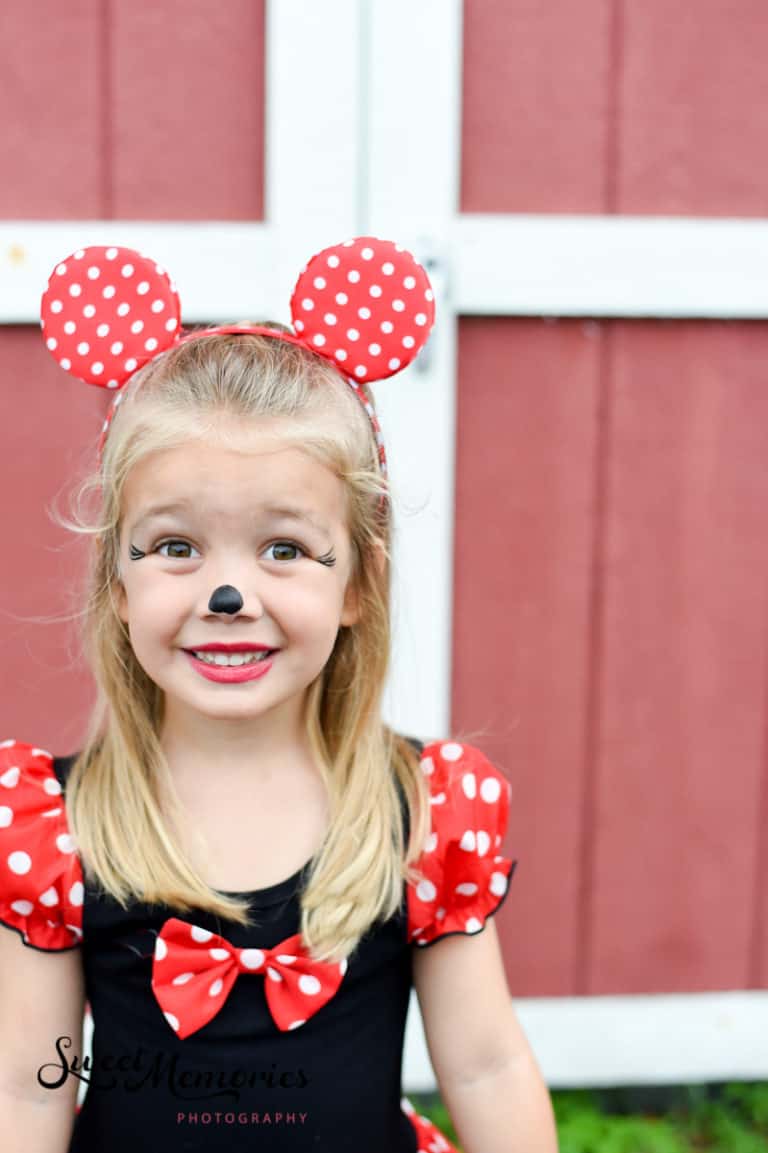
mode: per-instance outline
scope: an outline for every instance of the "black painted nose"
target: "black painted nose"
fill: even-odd
[[[219,613],[219,612],[231,614],[235,613],[241,610],[243,606],[243,599],[239,591],[231,585],[221,585],[213,593],[209,601],[209,611]]]

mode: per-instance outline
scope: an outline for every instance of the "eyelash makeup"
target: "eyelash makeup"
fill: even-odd
[[[311,559],[328,567],[333,567],[336,563],[337,558],[332,547],[326,553],[320,556],[313,557],[308,553],[296,542],[288,540],[283,541],[274,541],[273,544],[287,544],[298,549]],[[134,544],[130,544],[129,556],[131,560],[137,560],[146,557],[148,554],[137,548]],[[181,538],[169,538],[169,539],[159,542],[152,551],[156,551],[165,544],[172,543],[182,543]]]

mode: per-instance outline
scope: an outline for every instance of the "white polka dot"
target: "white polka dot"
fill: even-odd
[[[423,849],[426,852],[433,852],[437,846],[438,840],[436,832],[431,832],[424,842]]]
[[[124,366],[127,371],[132,372],[136,369],[138,361],[134,358],[129,358],[124,362]]]
[[[343,958],[339,963],[339,970],[342,976],[346,974],[348,967],[348,962],[347,958]]]
[[[164,1012],[164,1016],[174,1031],[178,1032],[180,1027],[179,1021],[177,1017],[173,1014],[169,1012]]]
[[[74,906],[82,906],[84,899],[84,887],[82,882],[78,881],[71,886],[69,893],[69,901]]]
[[[111,346],[110,350],[113,355],[118,355],[122,352],[124,347],[123,342],[119,341],[115,341]]]
[[[149,292],[150,286],[149,282],[145,281],[141,281],[137,286],[136,290],[138,295],[145,295]]]
[[[66,263],[60,263],[56,268],[56,272],[58,275],[62,275],[66,274],[67,268]]]
[[[110,299],[115,296],[116,288],[112,285],[107,285],[103,290],[102,294],[105,299]]]
[[[311,974],[303,974],[299,977],[298,986],[300,991],[306,995],[317,995],[321,990],[321,984],[317,977]]]
[[[364,260],[368,261],[372,259],[374,255],[374,251],[370,247],[366,247],[361,250],[361,256]]]
[[[467,829],[462,835],[459,846],[462,850],[474,852],[476,849],[476,839],[474,831]]]
[[[420,764],[423,773],[428,776],[434,774],[434,764],[433,759],[429,756],[422,758]]]
[[[83,307],[83,315],[88,318],[92,318],[95,314],[96,310],[94,306],[90,304]]]
[[[38,899],[40,904],[46,907],[53,907],[59,904],[59,899],[58,894],[55,888],[52,886],[42,893]]]
[[[427,318],[426,314],[422,313],[417,313],[414,318],[415,323],[419,326],[425,326],[427,322]]]
[[[158,347],[158,343],[157,339],[153,338],[149,338],[145,343],[145,349],[148,351],[154,351]]]
[[[73,334],[76,330],[76,323],[70,320],[64,323],[64,329],[65,333],[69,335]]]
[[[390,334],[394,331],[394,326],[392,322],[384,320],[380,325],[381,331],[386,334]]]
[[[349,299],[347,294],[342,292],[338,292],[335,297],[336,303],[340,305],[346,305]]]
[[[431,902],[435,900],[437,895],[437,891],[435,886],[430,880],[422,880],[417,884],[415,892],[419,900],[426,902]]]
[[[304,330],[305,326],[303,321],[297,318],[294,323],[297,332],[301,332]]]
[[[102,338],[107,336],[109,334],[110,328],[108,324],[102,322],[97,328],[97,335]]]
[[[57,341],[55,338],[51,337],[47,339],[46,344],[47,348],[52,351],[56,349],[57,345]]]
[[[355,242],[354,240],[347,240],[342,243],[342,247],[348,248],[353,246]]]
[[[392,303],[392,307],[394,311],[399,312],[404,311],[405,307],[405,303],[400,299],[395,299]]]
[[[368,346],[368,350],[371,355],[375,356],[380,355],[381,351],[381,347],[379,344],[373,343]]]
[[[494,777],[487,777],[481,782],[480,791],[480,795],[483,801],[491,804],[496,802],[500,796],[501,788],[499,780]]]
[[[102,362],[95,361],[91,365],[91,372],[95,375],[100,375],[104,370],[104,366]]]
[[[338,255],[334,254],[330,254],[327,258],[327,263],[329,267],[334,268],[338,267],[340,262]]]
[[[392,275],[394,271],[394,265],[390,262],[385,262],[382,266],[382,273],[388,276]]]
[[[323,334],[319,333],[313,337],[313,344],[316,346],[321,347],[325,345],[326,341],[326,338]]]
[[[362,378],[366,376],[368,371],[366,366],[362,365],[355,366],[354,372],[357,377]]]
[[[402,338],[402,343],[404,347],[410,349],[414,347],[415,343],[415,338],[409,335],[407,335]]]
[[[313,285],[316,289],[321,290],[326,287],[326,280],[320,276],[316,276],[313,281]]]
[[[167,331],[171,332],[175,330],[178,324],[177,318],[171,318],[166,321],[165,327]]]
[[[335,314],[331,313],[326,313],[324,316],[324,322],[330,326],[334,326],[337,322],[337,318]]]
[[[474,774],[470,772],[463,774],[461,783],[464,794],[470,799],[474,799],[477,792],[477,787],[476,778]]]
[[[377,298],[382,295],[382,288],[377,284],[372,284],[369,289],[369,293],[372,297]]]
[[[153,313],[158,313],[162,312],[165,308],[165,301],[158,299],[152,302],[151,309]]]
[[[309,297],[303,299],[301,303],[301,307],[306,311],[312,311],[314,308],[314,301]]]
[[[471,882],[464,882],[455,886],[455,892],[464,896],[472,896],[476,894],[478,890],[478,884]]]
[[[135,320],[131,325],[131,332],[135,334],[139,333],[143,330],[144,326],[144,322],[141,320]]]
[[[305,1023],[306,1019],[300,1019],[293,1022],[288,1026],[289,1031],[295,1029],[301,1026]]]
[[[241,962],[246,968],[255,970],[263,966],[265,954],[262,950],[254,948],[245,948],[240,951],[240,958]]]
[[[135,270],[133,264],[128,263],[121,267],[121,275],[125,278],[129,278],[133,275]]]
[[[61,807],[57,807],[52,809],[43,811],[41,814],[41,817],[46,819],[55,817],[60,815],[63,811]]]
[[[164,940],[159,935],[156,940],[154,954],[156,960],[161,961],[165,959],[167,955],[167,946]]]
[[[403,284],[405,288],[410,290],[414,288],[416,284],[416,279],[412,276],[408,276],[404,278]]]
[[[62,358],[59,363],[64,370],[69,370],[71,367],[71,361],[67,358]]]
[[[484,830],[478,830],[477,835],[477,852],[479,856],[484,856],[488,851],[490,847],[490,835]]]
[[[395,371],[400,368],[401,362],[398,358],[391,358],[388,363],[389,370]]]
[[[488,886],[490,890],[495,896],[503,896],[507,889],[508,885],[508,880],[506,874],[499,872],[493,872]]]
[[[88,268],[87,275],[89,279],[94,280],[98,279],[100,276],[100,269],[95,265]]]
[[[281,974],[277,970],[268,965],[266,971],[268,976],[272,981],[277,982],[282,982],[283,979]]]
[[[87,355],[90,351],[90,345],[84,341],[77,344],[77,351],[79,355],[83,356]]]
[[[75,842],[73,836],[69,833],[61,833],[56,838],[56,845],[60,852],[67,854],[73,853],[75,850]]]
[[[79,283],[74,283],[70,285],[68,290],[70,295],[73,297],[79,297],[83,291]]]
[[[426,289],[424,295],[426,300],[430,302],[434,300],[434,292],[430,289]]]
[[[466,931],[469,933],[476,933],[483,929],[483,922],[482,922],[476,918],[469,918],[465,925]]]
[[[358,309],[358,316],[362,319],[366,320],[370,318],[371,312],[369,308],[364,306]]]
[[[203,943],[211,939],[213,935],[211,932],[193,924],[190,928],[190,934],[193,940]]]
[[[62,311],[63,305],[60,300],[56,299],[51,302],[50,307],[51,312],[58,314]]]
[[[117,258],[118,252],[117,248],[113,247],[109,247],[106,251],[105,255],[106,259],[111,261]]]
[[[117,314],[120,316],[126,316],[130,311],[130,306],[127,302],[123,302],[117,306]]]
[[[13,901],[11,905],[12,910],[22,915],[27,916],[33,911],[34,907],[32,902],[24,900]]]
[[[85,254],[85,249],[78,249],[73,255],[75,259],[79,260],[83,258]]]
[[[334,356],[337,360],[344,361],[347,359],[348,355],[347,351],[342,348],[335,350]]]
[[[357,283],[360,279],[360,275],[359,271],[353,269],[348,272],[347,278],[350,283]]]
[[[288,954],[277,954],[276,960],[285,965],[290,965],[295,963],[297,959],[296,955]]]
[[[107,382],[106,388],[113,389],[119,387],[120,382],[116,379],[112,379]],[[108,426],[105,424],[104,429]]]
[[[194,972],[185,972],[173,978],[171,984],[178,986],[185,984],[194,977]]]
[[[443,760],[453,762],[460,759],[464,750],[461,744],[454,742],[447,742],[440,746],[440,754]]]
[[[9,826],[14,818],[13,810],[7,806],[0,806],[0,828]]]
[[[223,961],[228,959],[230,955],[227,949],[218,947],[214,947],[208,950],[208,951],[211,958],[218,961]]]
[[[351,341],[357,341],[359,338],[359,331],[353,328],[347,330],[347,338]]]

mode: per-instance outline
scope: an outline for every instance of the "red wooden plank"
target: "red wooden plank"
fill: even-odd
[[[0,187],[0,217],[8,219],[76,219],[100,217],[105,209],[105,176],[103,142],[107,110],[104,102],[106,66],[103,56],[102,0],[69,0],[66,4],[50,1],[32,8],[23,0],[4,0],[0,8],[0,148],[3,159]]]
[[[764,66],[768,45],[768,8],[763,0],[699,0],[694,4],[671,4],[666,0],[646,0],[641,4],[623,4],[621,115],[616,211],[627,213],[763,216],[768,212],[768,164],[765,160],[765,142],[768,131],[768,72]]]
[[[264,0],[230,0],[224,5],[205,0],[169,0],[161,6],[147,0],[112,0],[112,135],[110,146],[112,165],[112,216],[130,219],[176,219],[260,220],[264,213]]]
[[[461,179],[461,210],[467,212],[605,212],[606,150],[611,147],[614,54],[612,44],[612,0],[583,0],[578,5],[565,0],[532,3],[528,0],[464,0],[464,68]]]
[[[99,430],[110,399],[102,391],[66,377],[44,348],[37,329],[14,327],[0,330],[0,426],[4,431],[5,450],[0,456],[0,531],[2,535],[2,596],[0,611],[0,740],[14,738],[40,744],[58,753],[74,752],[93,693],[92,681],[78,655],[77,621],[48,621],[78,611],[77,584],[83,580],[86,542],[59,527],[51,517],[53,507],[68,518],[71,509],[66,495],[83,469],[93,463]]]
[[[521,860],[507,902],[498,915],[513,989],[517,995],[573,994],[583,926],[581,852],[588,830],[582,818],[590,768],[585,751],[589,685],[590,613],[599,351],[592,324],[530,320],[465,319],[460,323],[454,583],[452,731],[469,731],[512,780],[513,793],[508,851]]]
[[[594,749],[598,777],[594,817],[586,993],[746,989],[755,973],[755,941],[760,932],[756,868],[759,847],[761,782],[765,775],[766,631],[766,581],[768,542],[764,529],[768,473],[765,444],[768,409],[765,374],[768,339],[763,325],[676,322],[614,325],[615,348],[607,443],[605,520],[601,548],[603,589],[597,671],[599,708]]]

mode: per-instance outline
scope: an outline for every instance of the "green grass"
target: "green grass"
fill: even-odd
[[[587,1090],[552,1090],[551,1095],[557,1123],[560,1153],[768,1153],[768,1082],[736,1082],[712,1085],[647,1087]],[[409,1097],[417,1111],[427,1116],[458,1146],[457,1138],[445,1107],[437,1096],[409,1093]]]

